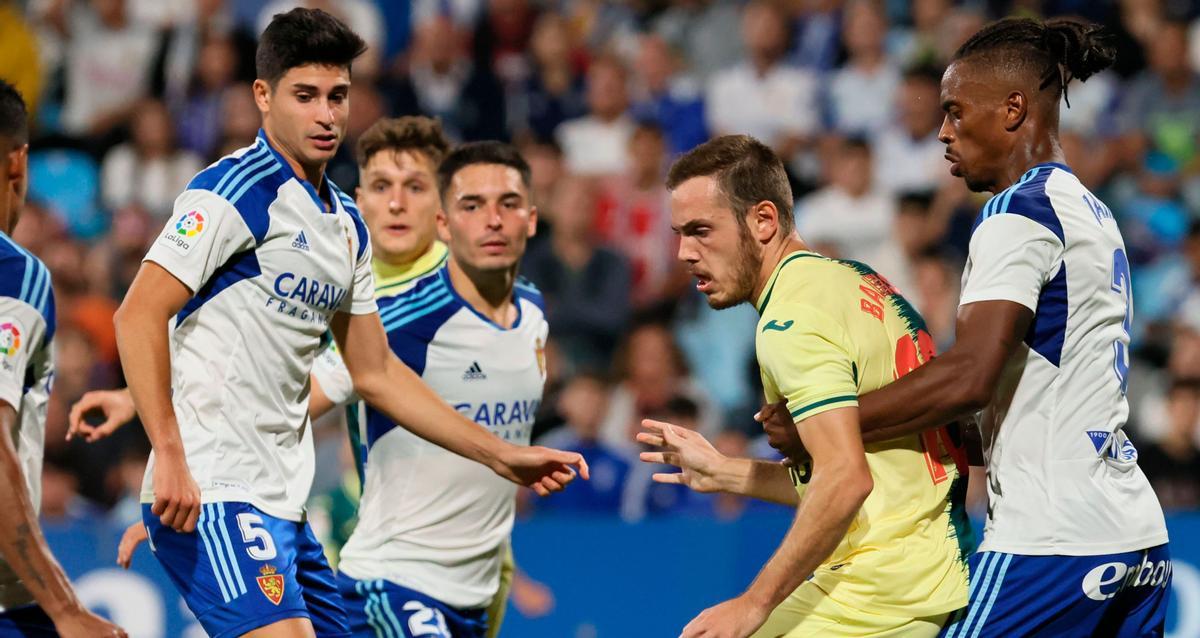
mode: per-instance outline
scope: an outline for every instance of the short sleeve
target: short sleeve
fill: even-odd
[[[43,343],[47,328],[45,319],[37,310],[28,304],[12,297],[0,296],[0,400],[18,409],[24,391],[28,368],[35,352],[44,347]]]
[[[186,285],[195,294],[221,266],[236,254],[254,248],[257,241],[239,212],[224,199],[208,191],[200,190],[186,190],[176,200],[172,216],[148,252],[144,260],[156,263]]]
[[[371,264],[372,258],[372,251],[369,241],[364,234],[362,238],[363,243],[356,262],[351,294],[342,303],[340,311],[355,315],[363,315],[378,312],[378,307],[376,301],[374,276]]]
[[[836,408],[856,406],[858,393],[852,357],[847,347],[844,329],[820,310],[800,304],[777,304],[770,306],[760,320],[756,345],[760,367],[765,378],[787,402],[787,406],[794,420],[799,421]]]
[[[1018,303],[1036,312],[1039,296],[1044,286],[1056,273],[1060,265],[1063,245],[1053,231],[1035,220],[1017,214],[999,214],[985,219],[976,229],[970,242],[967,273],[964,279],[960,305],[984,301],[1004,300]]]
[[[340,355],[335,342],[331,338],[324,348],[318,353],[312,368],[312,375],[330,401],[339,406],[347,405],[357,400],[351,376]]]

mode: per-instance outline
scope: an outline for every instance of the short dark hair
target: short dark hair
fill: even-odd
[[[954,61],[981,56],[986,63],[1001,68],[1008,68],[1035,75],[1039,91],[1053,87],[1052,99],[1056,105],[1072,78],[1083,81],[1112,65],[1115,60],[1116,50],[1112,42],[1112,34],[1102,26],[1071,19],[1054,19],[1045,21],[1029,18],[1006,18],[986,26],[966,41],[956,52]]]
[[[28,114],[25,101],[17,90],[12,84],[0,79],[0,136],[14,143],[15,146],[22,146],[28,142]],[[0,149],[5,152],[9,149]]]
[[[330,14],[318,9],[297,8],[287,12],[275,15],[260,37],[255,58],[257,77],[267,82],[273,87],[289,69],[308,64],[320,64],[350,68],[352,61],[367,50],[367,44],[345,24]]]
[[[450,150],[450,144],[443,131],[440,120],[422,116],[404,116],[397,118],[386,118],[379,120],[369,127],[360,137],[357,144],[357,160],[360,168],[364,168],[372,157],[382,151],[402,152],[407,151],[421,153],[429,159],[436,170]]]
[[[531,170],[529,165],[517,149],[510,144],[497,141],[483,141],[463,144],[451,151],[441,163],[438,169],[438,187],[444,197],[455,174],[467,166],[479,164],[496,164],[513,168],[519,172],[524,186],[528,190],[531,186]]]
[[[671,166],[666,183],[668,189],[673,190],[689,179],[708,176],[714,177],[740,223],[744,223],[744,215],[750,208],[763,201],[771,201],[779,211],[779,226],[787,234],[794,228],[792,191],[783,163],[770,148],[753,137],[745,135],[727,135],[712,139],[686,153]]]

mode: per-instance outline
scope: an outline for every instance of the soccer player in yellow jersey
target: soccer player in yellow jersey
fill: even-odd
[[[756,350],[768,402],[785,401],[812,461],[792,471],[776,463],[722,457],[698,433],[648,420],[639,440],[663,449],[643,454],[643,460],[678,465],[684,472],[657,475],[655,480],[685,484],[699,491],[725,491],[798,505],[794,522],[777,551],[743,595],[704,611],[682,631],[685,638],[719,638],[825,636],[936,636],[949,614],[967,605],[967,556],[974,542],[965,513],[966,459],[958,433],[944,429],[863,446],[858,420],[857,396],[891,382],[933,357],[933,344],[921,317],[883,277],[862,264],[829,259],[810,251],[793,228],[791,192],[781,162],[768,147],[747,136],[723,136],[700,146],[679,159],[668,174],[672,227],[680,237],[679,257],[697,279],[697,288],[715,309],[753,302],[761,315],[756,331]]]

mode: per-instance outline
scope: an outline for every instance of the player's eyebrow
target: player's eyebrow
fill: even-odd
[[[711,224],[706,220],[691,220],[679,227],[672,225],[672,230],[678,234],[688,235],[693,234],[702,227],[708,226]]]

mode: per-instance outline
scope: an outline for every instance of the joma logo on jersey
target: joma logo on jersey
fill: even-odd
[[[289,299],[318,309],[335,310],[340,306],[346,295],[346,289],[332,284],[286,272],[279,275],[274,282],[274,291],[281,299]]]

